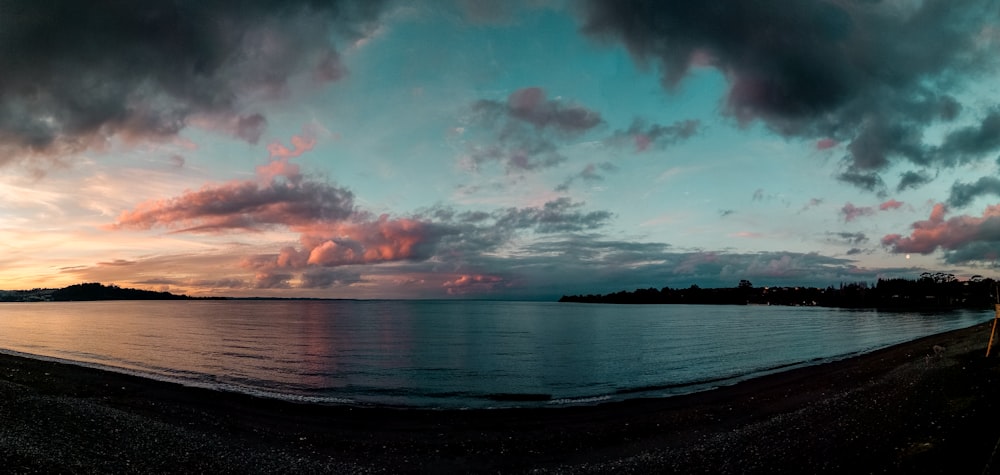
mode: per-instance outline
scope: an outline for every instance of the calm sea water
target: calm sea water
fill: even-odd
[[[32,355],[192,385],[288,399],[327,403],[405,405],[450,408],[580,404],[642,396],[668,396],[701,390],[768,373],[865,352],[927,335],[970,326],[991,319],[993,312],[963,311],[931,314],[797,307],[719,306],[633,306],[514,302],[452,301],[123,301],[116,302],[0,303],[0,349],[5,352]]]

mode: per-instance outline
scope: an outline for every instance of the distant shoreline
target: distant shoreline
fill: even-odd
[[[757,287],[745,279],[733,288],[701,288],[696,285],[686,288],[649,288],[615,292],[607,294],[563,295],[558,302],[583,303],[639,304],[746,305],[813,306],[832,308],[863,308],[893,310],[992,309],[998,301],[998,283],[991,279],[982,279],[959,281],[949,274],[924,275],[918,280],[898,279],[879,279],[873,286],[863,282],[844,284],[824,288],[799,286]]]
[[[59,302],[82,301],[118,301],[125,300],[140,301],[163,300],[296,300],[307,301],[311,300],[322,301],[355,301],[359,299],[339,298],[283,297],[239,297],[217,296],[191,296],[161,291],[152,291],[130,288],[123,288],[113,285],[106,285],[98,283],[76,284],[62,288],[45,288],[26,290],[8,290],[0,291],[0,302]]]
[[[82,367],[0,354],[0,464],[13,472],[176,472],[181,471],[358,473],[375,470],[401,471],[522,473],[534,469],[564,473],[606,473],[613,470],[736,473],[867,472],[926,473],[994,473],[998,468],[991,454],[1000,432],[992,421],[1000,404],[999,359],[983,357],[991,324],[934,335],[847,359],[771,374],[710,391],[661,399],[638,399],[575,407],[478,410],[397,409],[302,404],[194,388]]]

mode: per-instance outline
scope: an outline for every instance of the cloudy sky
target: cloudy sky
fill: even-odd
[[[830,285],[888,277],[916,277],[925,271],[996,277],[1000,247],[1000,3],[992,0],[786,0],[736,1],[542,0],[302,1],[245,0],[63,2],[0,1],[0,289],[23,289],[95,282],[197,295],[375,298],[546,298],[645,287],[732,287],[742,279],[763,285]]]

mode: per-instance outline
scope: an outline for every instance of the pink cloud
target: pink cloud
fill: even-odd
[[[240,115],[231,113],[207,113],[192,117],[187,121],[192,125],[205,129],[239,138],[251,144],[256,144],[267,126],[267,120],[263,115],[259,114]]]
[[[850,222],[857,218],[864,216],[872,216],[878,211],[885,211],[898,209],[904,205],[904,203],[893,199],[891,199],[880,204],[877,210],[873,207],[869,206],[858,207],[849,202],[844,205],[839,212],[843,215],[845,222]]]
[[[456,295],[470,293],[474,292],[479,293],[491,291],[505,284],[505,280],[501,277],[489,275],[473,274],[475,275],[463,274],[454,279],[444,282],[442,286],[446,289],[447,293],[451,295]]]
[[[317,141],[308,133],[291,138],[291,148],[274,142],[268,148],[272,161],[256,168],[257,178],[208,186],[172,198],[148,201],[121,213],[110,229],[150,229],[158,227],[173,229],[177,232],[224,232],[236,230],[258,230],[264,228],[283,228],[300,233],[299,247],[286,246],[274,255],[249,256],[243,260],[240,267],[253,270],[256,288],[289,288],[297,272],[303,277],[300,286],[313,287],[336,283],[361,282],[360,276],[353,273],[331,273],[333,267],[428,258],[442,234],[437,227],[416,219],[381,216],[376,218],[355,208],[351,191],[326,183],[305,179],[290,160],[312,149]]]
[[[841,214],[843,215],[845,222],[849,222],[861,216],[872,216],[876,211],[871,207],[857,207],[848,201],[841,209]]]
[[[897,209],[903,206],[905,204],[902,202],[900,202],[894,199],[891,199],[879,205],[879,209],[883,211]]]
[[[839,143],[832,139],[828,138],[824,138],[817,141],[815,145],[817,150],[826,150],[834,147]]]
[[[376,263],[428,257],[421,246],[436,240],[430,225],[418,220],[405,218],[391,219],[386,215],[382,215],[377,220],[357,222],[347,222],[325,223],[300,229],[303,234],[300,239],[302,246],[301,254],[306,256],[305,264],[329,267],[350,264]]]
[[[353,195],[349,190],[326,183],[314,181],[303,181],[299,166],[289,161],[312,149],[317,144],[312,129],[307,127],[306,133],[291,137],[291,149],[276,141],[267,147],[272,160],[256,168],[257,180],[245,180],[206,186],[197,191],[188,191],[178,197],[142,202],[133,209],[121,213],[110,229],[150,229],[154,227],[178,228],[182,231],[218,232],[234,229],[254,230],[261,227],[274,225],[299,226],[322,221],[347,219],[354,214]]]
[[[515,91],[508,96],[507,105],[507,111],[511,117],[530,123],[539,128],[552,126],[565,132],[581,132],[592,128],[602,122],[600,114],[584,107],[576,105],[563,105],[559,100],[547,100],[545,91],[541,88],[535,87],[527,87]]]
[[[294,183],[302,179],[300,168],[297,164],[291,163],[289,158],[281,158],[271,161],[266,164],[258,166],[255,171],[260,180],[265,183],[269,183],[283,177]]]
[[[314,148],[317,142],[315,135],[315,127],[307,127],[303,134],[291,136],[292,149],[287,147],[279,142],[272,142],[267,148],[271,159],[269,163],[257,167],[256,172],[259,178],[265,183],[270,182],[278,178],[283,177],[293,182],[298,182],[301,178],[300,166],[289,161],[293,158],[298,157]]]
[[[513,113],[529,114],[537,110],[545,101],[545,94],[544,90],[538,87],[527,87],[515,91],[508,96],[508,105]]]
[[[950,250],[957,249],[974,242],[988,239],[1000,225],[1000,205],[988,206],[981,217],[975,217],[966,215],[953,217],[945,220],[947,209],[944,204],[939,203],[934,206],[929,219],[913,223],[910,236],[903,236],[899,234],[890,234],[883,237],[881,241],[883,245],[891,248],[892,252],[929,254],[939,248]]]
[[[216,232],[239,229],[255,229],[265,226],[283,226],[300,233],[300,248],[285,247],[273,258],[246,261],[243,266],[266,272],[275,269],[301,269],[309,266],[330,267],[354,264],[366,264],[426,258],[439,237],[432,225],[415,219],[403,218],[393,219],[386,215],[371,220],[366,213],[354,211],[350,192],[313,182],[303,182],[297,185],[275,184],[265,187],[249,181],[208,188],[172,199],[147,202],[121,214],[112,229],[149,229],[154,227],[183,228],[179,232]]]
[[[425,260],[431,256],[442,234],[436,230],[432,224],[409,218],[392,219],[384,215],[374,220],[333,222],[321,223],[305,227],[291,227],[301,233],[298,247],[283,247],[277,255],[258,255],[244,259],[242,267],[254,271],[257,288],[269,288],[286,285],[296,272],[312,282],[303,282],[299,285],[313,288],[327,286],[321,284],[334,282],[345,283],[361,282],[360,273],[349,266]],[[348,272],[332,280],[328,278],[330,272]]]
[[[271,158],[288,159],[298,157],[304,153],[313,149],[316,144],[316,139],[313,133],[307,130],[303,135],[294,135],[291,139],[292,148],[290,149],[279,142],[274,142],[268,145],[267,149],[270,154]]]
[[[178,197],[141,203],[132,210],[122,212],[110,229],[150,229],[154,227],[178,228],[182,231],[216,232],[235,229],[251,230],[270,225],[302,225],[328,219],[346,219],[353,214],[353,194],[348,190],[323,183],[312,182],[284,183],[273,181],[263,184],[253,181],[238,181],[218,186],[208,186],[198,191],[188,192]]]
[[[651,138],[648,135],[639,133],[633,136],[635,144],[636,152],[641,152],[647,150],[652,142]]]
[[[326,183],[303,180],[298,166],[288,161],[312,149],[316,142],[311,128],[307,126],[305,134],[292,136],[292,149],[276,142],[268,146],[268,151],[274,160],[256,168],[258,180],[244,180],[215,185],[208,185],[197,191],[188,191],[177,197],[143,202],[131,210],[123,211],[109,229],[150,229],[156,227],[177,229],[181,232],[221,232],[234,229],[251,230],[274,226],[304,226],[312,223],[350,219],[355,216],[354,195],[349,190]]]
[[[121,214],[112,229],[182,228],[176,232],[222,232],[242,229],[255,230],[264,227],[282,227],[300,233],[299,247],[286,246],[275,255],[254,256],[244,259],[241,267],[254,270],[256,286],[260,288],[287,288],[294,272],[310,269],[425,259],[430,256],[441,234],[433,225],[411,218],[391,218],[385,214],[374,219],[366,213],[354,210],[351,192],[327,184],[304,181],[293,183],[272,182],[264,185],[254,181],[243,181],[205,188],[197,192],[189,192],[172,199],[149,201]]]

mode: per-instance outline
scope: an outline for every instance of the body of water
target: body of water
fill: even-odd
[[[668,396],[701,390],[772,372],[858,354],[924,336],[966,327],[994,318],[991,311],[957,311],[938,313],[896,312],[800,307],[642,305],[637,306],[522,302],[449,301],[232,301],[133,301],[0,304],[0,351],[59,360],[191,385],[296,400],[340,404],[373,404],[452,408],[585,404],[615,399]]]

